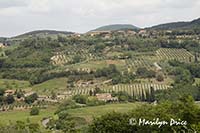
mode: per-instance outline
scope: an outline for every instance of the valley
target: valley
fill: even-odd
[[[103,126],[102,131],[108,131],[121,125],[120,121],[126,122],[131,117],[147,117],[151,118],[160,116],[164,118],[169,118],[168,114],[173,117],[178,116],[191,122],[190,124],[194,126],[194,130],[199,130],[199,110],[198,101],[200,101],[200,44],[199,21],[195,20],[186,24],[184,23],[166,24],[144,29],[131,25],[110,25],[101,27],[86,33],[80,33],[48,30],[43,30],[35,31],[9,38],[1,38],[0,43],[0,83],[0,127],[2,127],[2,131],[11,124],[18,126],[19,123],[31,129],[32,125],[35,129],[45,132],[55,131],[64,132],[94,132]],[[141,129],[139,126],[128,127],[131,125],[123,124],[125,129],[121,132],[130,128],[137,129],[143,132],[148,131],[148,128]],[[187,113],[195,114],[194,120],[189,119],[183,114],[184,110]],[[179,128],[171,129],[170,130],[175,130],[180,131]],[[113,126],[107,127],[109,122]],[[192,107],[196,109],[189,112]],[[168,130],[167,127],[162,130]],[[120,122],[115,123],[115,120]]]

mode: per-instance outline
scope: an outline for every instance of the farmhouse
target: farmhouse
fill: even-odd
[[[4,95],[6,96],[10,95],[14,95],[15,91],[16,90],[6,90]]]
[[[78,81],[77,84],[78,87],[84,87],[94,84],[94,82],[93,81],[81,82],[83,81]]]
[[[67,98],[67,95],[63,94],[61,94],[57,95],[57,98],[55,99],[59,100],[63,100]]]
[[[101,35],[100,34],[102,35],[103,34],[110,34],[112,32],[110,31],[92,31],[87,33],[91,36]]]
[[[6,46],[2,43],[0,43],[0,48],[4,48]]]
[[[42,101],[49,98],[49,96],[43,95],[38,95],[38,96],[37,100]]]
[[[96,94],[96,96],[98,100],[107,102],[110,101],[118,101],[118,98],[116,97],[111,97],[113,96],[109,93],[104,93],[100,94]]]
[[[128,30],[127,33],[127,34],[132,35],[136,35],[137,33],[136,32],[132,30]]]
[[[26,97],[31,96],[32,95],[36,93],[37,92],[30,91],[32,92],[28,92],[23,95]]]

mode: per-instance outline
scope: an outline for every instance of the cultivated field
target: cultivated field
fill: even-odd
[[[130,70],[134,71],[141,67],[144,67],[148,69],[153,69],[151,68],[155,65],[152,64],[154,63],[149,60],[142,58],[134,58],[132,59],[128,59],[126,60],[126,64],[128,68],[129,71],[132,71]]]
[[[41,120],[44,118],[51,117],[49,116],[54,116],[54,113],[56,109],[56,107],[47,107],[49,108],[40,110],[40,114],[35,116],[30,116],[30,110],[24,110],[14,111],[4,112],[0,112],[0,124],[9,124],[11,122],[22,121],[26,122],[28,118],[30,121],[30,122],[37,123],[41,124]]]
[[[160,49],[156,51],[156,54],[159,59],[164,60],[177,60],[183,62],[193,62],[194,60],[194,56],[189,52],[185,49],[181,49],[167,48],[160,48]]]
[[[109,112],[113,112],[113,111],[117,112],[121,112],[124,113],[132,110],[146,103],[125,103],[121,104],[119,103],[117,104],[110,104],[98,106],[92,107],[87,107],[75,109],[69,109],[68,111],[70,115],[78,117],[82,117],[86,119],[87,122],[91,122],[94,117],[96,117],[100,116]]]
[[[100,89],[105,92],[116,92],[123,91],[128,93],[128,94],[137,98],[141,98],[142,97],[146,98],[147,95],[151,93],[151,88],[155,89],[153,90],[155,91],[160,90],[164,90],[170,88],[170,86],[161,84],[154,84],[147,83],[143,84],[123,84],[112,86],[100,86]],[[88,95],[90,91],[94,91],[94,87],[76,87],[78,88],[73,88],[73,90],[71,90],[71,94],[73,95],[82,94]]]

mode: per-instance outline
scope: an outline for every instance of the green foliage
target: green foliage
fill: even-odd
[[[14,93],[16,93],[16,97],[19,99],[24,96],[24,94],[22,90],[20,90],[22,89],[18,90]]]
[[[26,132],[33,133],[42,133],[41,129],[40,128],[39,124],[35,123],[31,123],[27,121],[27,122],[18,121],[15,123],[10,123],[9,125],[3,126],[0,125],[0,132],[3,133],[28,133]]]
[[[73,96],[73,100],[74,100],[78,103],[82,104],[86,104],[87,98],[87,96],[86,95],[82,95],[78,94],[78,95]]]
[[[31,116],[35,115],[39,115],[39,108],[37,107],[33,107],[30,112],[30,115],[33,115]]]
[[[190,84],[194,82],[194,79],[191,74],[189,70],[179,67],[175,67],[177,68],[172,69],[170,73],[168,74],[171,74],[175,76],[175,83],[190,83]]]
[[[117,24],[113,25],[108,25],[100,27],[92,31],[110,31],[125,30],[127,29],[134,30],[138,29],[138,27],[128,24]]]
[[[5,92],[5,89],[0,88],[0,96],[3,96]]]
[[[103,92],[99,87],[95,87],[94,91],[93,92],[93,96],[96,96],[97,93],[102,93]],[[91,94],[90,96],[92,96]]]
[[[119,102],[124,102],[133,101],[133,98],[129,95],[128,94],[128,93],[121,91],[117,92],[113,92],[112,95],[114,97],[118,97]]]
[[[160,82],[164,81],[164,75],[162,73],[158,73],[156,76],[156,80]]]
[[[107,67],[100,69],[96,69],[98,70],[94,73],[95,77],[107,77],[108,79],[112,79],[112,83],[114,84],[125,83],[129,83],[136,78],[135,77],[133,74],[131,74],[126,72],[125,71],[123,75],[121,74],[119,70],[117,70],[116,66],[112,64]]]
[[[116,38],[115,42],[119,45],[127,44],[128,46],[128,50],[131,50],[141,52],[146,52],[153,51],[157,50],[160,46],[160,42],[158,42],[156,38],[155,40],[153,39],[147,39],[140,37],[142,38],[132,37],[123,37],[123,39],[122,37],[120,41],[119,40],[120,38]]]
[[[76,105],[76,104],[73,100],[69,99],[67,100],[66,100],[62,103],[60,104],[56,112],[55,113],[55,114],[59,114],[60,112],[65,111],[69,109],[79,108],[81,106]]]
[[[6,97],[6,101],[9,105],[10,104],[14,103],[15,99],[14,99],[13,95],[9,95]]]
[[[36,101],[38,97],[37,93],[33,93],[32,95],[25,97],[25,102],[29,104],[31,104],[35,102],[35,99]]]
[[[189,73],[193,74],[191,75],[197,78],[199,78],[200,77],[200,73],[199,69],[200,71],[200,67],[199,63],[183,63],[178,61],[172,60],[173,61],[169,61],[169,64],[174,67],[180,67],[184,69],[187,69],[189,71],[191,72]]]
[[[200,118],[199,111],[200,113],[200,109],[196,104],[195,106],[193,99],[190,97],[187,96],[183,97],[177,101],[171,102],[167,102],[160,104],[156,106],[150,105],[146,105],[139,107],[136,109],[128,113],[120,113],[112,112],[114,113],[109,113],[98,118],[94,119],[93,123],[89,126],[90,132],[93,133],[112,132],[116,132],[123,133],[121,132],[131,133],[135,132],[142,133],[154,132],[155,133],[160,133],[160,132],[164,133],[173,132],[171,133],[180,132],[198,132],[200,126],[199,122]],[[130,124],[129,121],[132,117],[134,119],[138,122],[140,118],[153,121],[154,119],[159,118],[160,121],[169,121],[172,119],[178,120],[179,119],[183,121],[187,121],[187,125],[185,126],[176,126],[164,125],[159,128],[158,125],[148,125],[142,126],[137,123],[133,125]]]
[[[64,132],[65,133],[76,133],[75,124],[70,116],[67,112],[68,111],[61,111],[63,112],[59,112],[58,115],[58,119],[55,120],[53,119],[52,118],[48,124],[48,128],[52,130],[52,129],[55,130],[60,130]]]
[[[128,118],[126,117],[129,117],[125,114],[114,112],[113,113],[109,113],[105,115],[104,115],[99,118],[94,119],[93,123],[90,125],[90,129],[89,132],[92,133],[99,133],[103,132],[108,133],[110,132],[111,133],[113,132],[120,133],[126,132],[127,133],[131,132],[131,127],[132,126],[128,125]]]
[[[167,101],[165,100],[173,101],[179,99],[179,98],[184,96],[185,95],[190,95],[196,100],[200,100],[200,87],[198,86],[194,86],[190,84],[186,83],[181,83],[179,84],[175,84],[174,87],[167,90],[164,90],[156,91],[155,96],[156,94],[156,100],[159,101]]]
[[[97,71],[95,73],[95,77],[106,77],[110,78],[114,75],[116,74],[120,74],[120,73],[117,69],[115,65],[112,64],[110,65],[109,66],[102,69],[97,69]]]
[[[156,73],[152,70],[147,70],[147,68],[143,67],[141,67],[137,69],[136,74],[138,76],[142,78],[151,78],[155,77]]]
[[[106,45],[102,43],[98,43],[97,45],[96,43],[94,50],[95,48],[95,52],[102,52],[103,50],[106,46]]]
[[[81,62],[81,58],[82,60],[81,56],[77,55],[75,55],[72,60],[72,62],[73,64]]]
[[[53,52],[55,48],[60,47],[60,46],[56,40],[47,41],[49,40],[46,38],[31,38],[33,39],[28,39],[23,41],[19,47],[11,51],[7,51],[6,54],[10,58],[8,58],[3,62],[2,67],[7,68],[19,68],[36,67],[47,67],[49,66],[50,58],[53,56],[52,53]]]
[[[86,100],[86,105],[89,106],[95,106],[100,105],[104,105],[106,103],[104,101],[100,101],[95,97],[88,97],[87,102]]]

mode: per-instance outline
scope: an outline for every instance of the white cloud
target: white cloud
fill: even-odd
[[[69,30],[81,32],[85,32],[92,29],[106,24],[119,23],[128,23],[143,27],[161,23],[174,21],[185,20],[191,20],[194,18],[200,17],[200,1],[198,0],[0,0],[0,19],[1,17],[0,26],[0,35],[9,35],[18,34],[22,32],[39,29],[46,29]]]
[[[25,6],[27,4],[27,0],[0,0],[0,9],[3,8],[17,7]]]
[[[28,10],[31,10],[29,11],[39,13],[44,12],[49,12],[51,7],[50,6],[48,0],[30,0],[30,3],[28,5]]]

